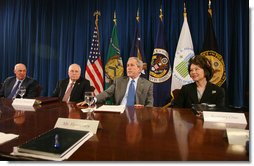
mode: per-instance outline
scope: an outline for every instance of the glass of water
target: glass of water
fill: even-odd
[[[23,98],[24,94],[25,96],[26,91],[26,87],[22,86],[20,86],[18,93],[21,97],[22,100]]]
[[[85,97],[84,95],[85,101],[88,105],[89,112],[91,112],[91,106],[94,102],[94,97],[93,92],[85,92]]]

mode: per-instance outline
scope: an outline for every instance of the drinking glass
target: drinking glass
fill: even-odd
[[[20,86],[18,93],[21,97],[22,100],[23,98],[23,97],[26,92],[26,87],[22,86]]]
[[[88,105],[88,109],[90,113],[91,111],[91,106],[94,102],[94,97],[93,92],[85,92],[85,97],[84,95],[85,101]]]

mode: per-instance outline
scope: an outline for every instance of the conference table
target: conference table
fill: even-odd
[[[88,140],[80,147],[74,153],[68,160],[73,161],[242,161],[249,162],[249,155],[244,145],[232,145],[228,143],[225,129],[205,128],[203,124],[203,119],[195,116],[191,109],[150,107],[137,108],[131,107],[127,107],[123,113],[109,112],[92,112],[84,113],[80,110],[84,107],[77,107],[75,103],[69,103],[58,101],[43,104],[34,106],[34,110],[20,110],[13,108],[11,100],[0,98],[0,132],[18,134],[19,137],[10,141],[0,145],[0,159],[9,161],[14,160],[39,160],[34,158],[16,156],[12,156],[13,147],[18,146],[35,137],[53,128],[58,118],[86,119],[87,120],[98,120],[100,124],[95,135]],[[249,114],[247,110],[244,115],[249,123]],[[245,127],[248,129],[249,125]]]

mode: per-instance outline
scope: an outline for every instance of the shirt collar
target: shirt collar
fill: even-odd
[[[134,80],[136,82],[137,82],[140,76],[139,74],[139,76],[134,79],[133,79],[129,77],[129,81]]]
[[[71,85],[69,84],[74,83],[75,85],[76,81],[71,81],[73,80],[69,79],[69,83],[67,84]]]
[[[22,83],[25,79],[25,78],[22,80],[20,80],[16,78],[16,82],[20,81]]]

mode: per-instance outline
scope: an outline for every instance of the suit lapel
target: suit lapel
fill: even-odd
[[[190,93],[191,99],[193,102],[194,103],[199,103],[197,93],[197,88],[196,83],[192,83],[191,86]]]
[[[209,99],[207,99],[210,95],[209,94],[211,91],[211,86],[209,82],[208,81],[204,92],[200,101],[202,103],[204,101],[209,101]]]
[[[74,85],[73,89],[71,93],[71,97],[72,95],[73,94],[78,90],[80,86],[80,82],[81,82],[79,78]]]
[[[66,89],[67,89],[69,81],[69,79],[65,79],[67,80],[64,80],[62,85],[63,89],[63,90],[61,95],[62,99],[65,94]]]
[[[23,86],[27,88],[28,84],[28,80],[29,81],[27,77],[22,81],[21,87],[22,86]]]
[[[143,88],[141,88],[145,85],[143,85],[144,83],[142,78],[140,77],[138,80],[136,90],[136,103],[140,103],[140,98],[138,97],[142,96]]]
[[[123,81],[122,85],[121,83],[118,85],[121,85],[120,89],[120,93],[118,93],[122,95],[118,98],[121,100],[122,100],[125,94],[126,90],[128,87],[127,87],[129,79],[130,78],[126,77],[121,81]],[[121,101],[120,102],[121,104]]]
[[[14,77],[11,81],[9,86],[8,87],[7,94],[10,94],[15,83],[16,82],[16,78]]]

